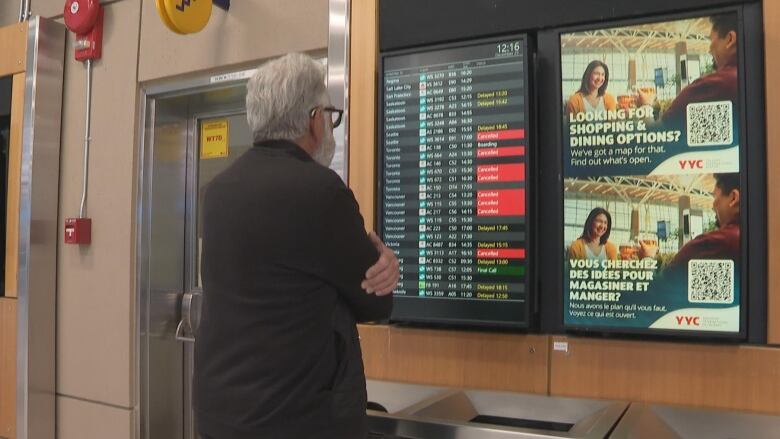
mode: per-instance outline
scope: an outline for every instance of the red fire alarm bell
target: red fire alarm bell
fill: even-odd
[[[98,0],[66,0],[64,11],[64,21],[69,30],[76,34],[75,51],[75,57],[77,61],[93,60],[101,58],[102,54],[103,14],[103,9],[100,5]]]
[[[91,218],[68,218],[65,222],[64,240],[66,244],[90,244],[91,240]]]

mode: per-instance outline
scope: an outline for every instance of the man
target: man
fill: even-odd
[[[373,234],[367,235],[353,194],[328,166],[336,148],[331,129],[340,123],[341,111],[330,106],[324,83],[324,68],[306,55],[291,54],[262,65],[247,85],[247,116],[256,145],[210,183],[203,199],[203,313],[195,347],[194,396],[198,430],[207,439],[248,439],[363,438],[367,436],[365,379],[356,323],[387,318],[392,308],[392,292],[400,275],[397,257]]]
[[[714,259],[733,260],[736,264],[740,259],[740,204],[739,173],[725,173],[723,174],[714,174],[716,182],[713,192],[713,208],[716,214],[717,230],[701,234],[683,246],[665,268],[665,271],[682,272],[686,270],[691,259]],[[640,243],[642,255],[646,257],[654,257],[658,249],[654,246],[650,247],[644,243]]]
[[[688,263],[691,259],[728,259],[736,262],[740,261],[740,205],[739,174],[735,173],[715,174],[716,183],[713,192],[713,209],[715,210],[718,229],[702,234],[685,244],[669,263],[669,269],[682,268],[687,269]]]
[[[716,71],[701,77],[683,89],[668,108],[661,116],[663,122],[667,123],[684,125],[686,121],[686,108],[689,103],[723,101],[737,102],[738,97],[737,72],[737,16],[734,12],[710,17],[712,25],[710,36],[710,52],[713,58]],[[653,105],[655,94],[639,91],[639,100],[641,105]]]

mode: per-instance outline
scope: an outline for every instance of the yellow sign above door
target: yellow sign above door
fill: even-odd
[[[157,11],[162,21],[168,28],[177,33],[182,34],[196,33],[203,29],[209,21],[212,8],[212,0],[156,0]]]
[[[229,132],[229,123],[228,119],[214,119],[201,122],[200,145],[200,159],[224,158],[228,156]]]

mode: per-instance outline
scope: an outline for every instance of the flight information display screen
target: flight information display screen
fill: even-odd
[[[382,59],[380,126],[380,150],[378,220],[383,240],[398,256],[401,263],[401,279],[394,293],[395,300],[392,320],[400,321],[487,325],[527,326],[529,318],[529,257],[527,207],[528,137],[527,49],[525,37],[519,36],[474,43],[386,54]]]

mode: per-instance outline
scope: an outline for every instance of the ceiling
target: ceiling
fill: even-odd
[[[625,27],[587,31],[561,35],[561,46],[570,49],[574,48],[591,49],[604,49],[609,48],[636,54],[646,51],[674,49],[677,42],[686,41],[688,53],[707,53],[709,49],[709,36],[711,25],[708,18],[697,18],[687,20],[637,25]]]
[[[711,191],[714,187],[715,181],[711,174],[700,174],[702,175],[654,176],[631,176],[597,177],[566,179],[564,183],[564,192],[584,193],[588,195],[613,196],[618,197],[631,204],[640,205],[650,202],[665,204],[677,204],[681,195],[688,195],[691,199],[691,208],[708,209],[712,207],[712,199]]]

